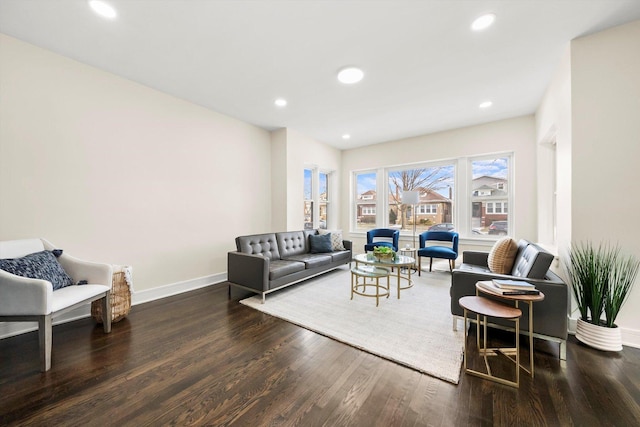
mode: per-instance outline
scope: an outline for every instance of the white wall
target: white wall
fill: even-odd
[[[262,230],[265,232],[287,230],[288,226],[287,221],[289,208],[288,199],[288,192],[285,190],[288,186],[287,149],[287,129],[284,128],[271,132],[271,151],[271,191],[272,197],[271,214],[272,221],[270,230]]]
[[[334,184],[340,182],[341,151],[333,147],[306,136],[288,127],[286,131],[286,160],[287,182],[286,190],[287,198],[286,208],[281,207],[281,214],[286,214],[286,230],[301,230],[304,225],[303,205],[304,201],[303,182],[304,168],[315,167],[324,171],[334,171],[330,184],[334,183],[332,190],[330,186],[330,198],[334,200],[340,200],[339,186]],[[340,227],[337,203],[330,205],[328,228],[336,229]],[[274,206],[274,219],[276,214],[277,208]]]
[[[536,129],[538,148],[537,178],[538,182],[538,241],[556,249],[557,254],[559,248],[566,248],[571,240],[571,226],[572,216],[571,203],[572,197],[571,174],[572,153],[571,148],[572,137],[571,118],[571,68],[570,47],[568,46],[555,72],[551,82],[536,113]],[[553,236],[553,178],[556,174],[556,185],[557,237]]]
[[[640,20],[576,40],[571,46],[572,88],[572,240],[619,243],[625,252],[640,258],[640,228],[638,220],[640,209],[640,198],[637,191],[640,175]],[[617,324],[622,328],[623,342],[633,342],[640,347],[640,277],[629,299],[618,317]]]
[[[397,165],[503,152],[513,152],[515,169],[515,207],[510,206],[515,223],[515,237],[536,240],[537,236],[536,175],[536,156],[535,123],[532,115],[485,124],[378,144],[344,151],[342,161],[343,180],[342,185],[342,222],[346,230],[350,225],[351,172],[355,170],[369,169]],[[355,252],[361,252],[366,238],[363,233],[351,233]],[[476,248],[470,240],[461,243],[461,250]]]
[[[0,217],[0,240],[39,236],[46,238],[70,253],[97,261],[133,265],[136,291],[226,272],[226,251],[234,249],[234,238],[238,235],[267,230],[271,228],[270,134],[266,131],[6,36],[0,35]]]

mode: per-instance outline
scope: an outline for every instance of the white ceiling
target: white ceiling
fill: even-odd
[[[538,105],[569,40],[640,18],[640,0],[588,0],[432,1],[340,1],[140,0],[106,0],[119,12],[116,20],[107,20],[92,13],[85,0],[0,0],[0,32],[266,129],[288,127],[323,142],[345,149],[533,113]],[[357,65],[365,71],[364,81],[348,87],[335,80],[336,72],[345,65]],[[488,11],[497,14],[495,25],[483,32],[470,32],[471,20]],[[288,99],[288,107],[278,108],[272,104],[278,96]],[[482,111],[477,106],[484,100],[492,100],[493,107]],[[341,139],[344,132],[353,135],[349,141]]]

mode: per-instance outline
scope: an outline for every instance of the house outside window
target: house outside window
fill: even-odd
[[[354,177],[355,189],[355,198],[354,202],[355,210],[355,220],[354,229],[362,231],[372,229],[376,227],[377,187],[377,172],[363,172],[355,173]]]
[[[509,226],[509,207],[514,197],[510,182],[513,172],[513,156],[511,152],[497,155],[462,157],[452,160],[410,165],[412,167],[391,166],[365,172],[353,172],[354,182],[351,231],[363,231],[378,227],[399,229],[404,236],[413,231],[414,222],[418,233],[436,224],[445,223],[454,224],[454,228],[463,238],[484,239],[496,239],[499,234],[489,228],[493,222],[500,221],[500,232],[505,233],[504,226],[506,222],[508,234],[513,234],[513,225]],[[419,203],[415,206],[402,204],[403,191],[418,191]]]
[[[455,168],[451,163],[441,165],[426,165],[417,168],[388,170],[387,175],[389,223],[389,227],[408,231],[413,230],[414,221],[417,233],[425,231],[434,224],[453,221],[453,196]],[[413,215],[413,206],[402,204],[402,195],[403,191],[418,191],[420,203],[415,206],[415,215]]]
[[[506,155],[502,157],[491,157],[477,158],[470,161],[472,175],[471,184],[471,229],[475,234],[495,237],[491,229],[491,224],[495,221],[509,221],[508,206],[510,197],[509,186],[511,156]]]

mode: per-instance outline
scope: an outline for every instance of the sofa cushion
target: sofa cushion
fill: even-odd
[[[74,284],[72,279],[64,270],[52,252],[46,250],[27,255],[21,258],[9,259],[0,259],[0,269],[19,276],[36,279],[46,280],[52,283],[54,291]]]
[[[347,250],[343,251],[335,251],[331,253],[332,262],[350,262],[351,260],[351,251]]]
[[[281,259],[287,259],[291,256],[296,255],[303,254],[308,252],[308,244],[305,235],[302,231],[293,231],[291,232],[280,232],[276,233],[276,238]]]
[[[342,230],[329,230],[319,229],[318,234],[322,235],[329,234],[331,235],[332,249],[334,251],[342,251],[346,250],[343,244],[343,239]]]
[[[331,234],[326,234],[324,235],[310,235],[309,238],[310,249],[310,253],[327,253],[332,252]]]
[[[240,252],[252,255],[261,255],[270,259],[280,259],[280,254],[279,252],[275,233],[269,233],[267,234],[241,236],[236,238],[236,242],[237,250]]]
[[[322,253],[314,254],[309,253],[305,254],[296,255],[286,258],[286,260],[304,262],[307,269],[314,268],[329,264],[332,262],[332,258],[331,254],[326,254]]]
[[[518,248],[516,241],[509,237],[504,237],[495,242],[488,256],[488,265],[491,272],[499,274],[510,274]]]
[[[302,262],[283,260],[273,260],[270,262],[269,275],[269,280],[275,280],[290,274],[305,270],[305,264]]]

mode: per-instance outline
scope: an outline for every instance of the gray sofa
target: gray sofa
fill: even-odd
[[[237,251],[228,253],[228,281],[233,285],[252,292],[262,295],[263,304],[267,294],[293,284],[336,268],[344,264],[349,264],[352,259],[352,242],[343,239],[344,250],[322,253],[310,253],[309,235],[316,235],[318,230],[301,230],[303,231],[280,232],[236,237],[236,247]]]
[[[463,317],[464,313],[458,302],[461,297],[476,294],[475,284],[479,281],[497,279],[524,280],[535,285],[545,296],[545,300],[533,304],[533,315],[534,321],[533,328],[534,336],[560,343],[560,359],[566,360],[566,342],[568,333],[569,289],[562,279],[548,269],[555,257],[535,244],[523,239],[518,242],[518,247],[513,268],[510,274],[496,274],[491,272],[488,267],[488,252],[463,251],[463,264],[458,268],[453,270],[450,292],[451,300],[451,312],[454,317],[454,331],[457,327],[457,320]],[[528,310],[524,309],[520,324],[523,332],[528,331]],[[513,326],[506,321],[495,321],[496,325],[501,327]],[[527,308],[526,304],[522,304],[523,308]]]

